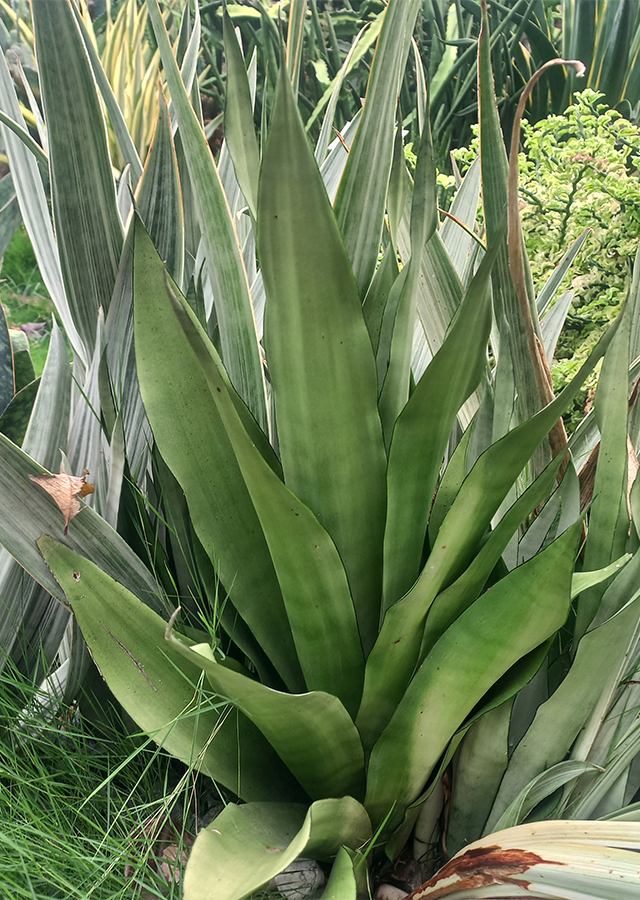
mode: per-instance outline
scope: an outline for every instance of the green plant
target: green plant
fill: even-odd
[[[520,198],[523,233],[534,283],[542,286],[552,277],[569,244],[575,245],[575,256],[557,287],[562,315],[566,316],[564,328],[557,336],[552,371],[555,389],[560,390],[577,371],[606,325],[618,315],[627,292],[628,274],[640,234],[640,191],[638,187],[637,159],[640,148],[640,133],[636,126],[602,103],[602,95],[589,89],[575,95],[574,102],[562,116],[551,116],[533,125],[524,123],[523,152],[520,157]],[[468,150],[457,150],[454,155],[464,173],[478,153],[477,138]],[[570,425],[574,428],[583,417],[585,395],[583,391],[571,415]],[[544,313],[550,296],[542,294],[538,312]],[[586,385],[591,388],[596,384],[593,378]]]
[[[321,136],[313,158],[293,92],[295,35],[260,146],[253,125],[251,80],[230,21],[226,19],[226,143],[215,165],[155,1],[147,4],[169,86],[180,151],[164,103],[132,212],[117,203],[102,117],[72,6],[34,0],[33,13],[57,245],[52,242],[44,184],[24,142],[6,135],[16,183],[42,269],[75,352],[74,379],[83,387],[69,398],[69,367],[52,357],[46,383],[61,394],[57,417],[38,420],[37,459],[51,459],[51,437],[72,435],[73,471],[95,466],[96,510],[84,505],[67,528],[53,498],[30,478],[44,470],[25,450],[0,437],[1,541],[40,585],[73,611],[69,685],[90,665],[79,630],[115,696],[142,729],[169,752],[225,786],[236,798],[196,840],[185,875],[185,897],[245,897],[301,854],[336,859],[326,896],[357,897],[375,860],[399,855],[418,821],[425,845],[445,835],[448,852],[533,814],[586,819],[606,805],[615,810],[635,794],[636,717],[633,693],[637,660],[636,534],[628,512],[627,391],[638,285],[623,314],[558,398],[552,399],[535,339],[542,335],[518,237],[517,194],[511,186],[492,86],[487,16],[480,41],[481,163],[470,171],[451,208],[458,220],[473,223],[481,174],[487,244],[438,220],[434,153],[427,117],[423,121],[413,180],[408,179],[396,105],[419,3],[391,0],[384,13],[366,98],[348,153]],[[583,563],[575,560],[583,527],[577,478],[571,463],[555,490],[567,450],[557,421],[608,346],[595,407],[602,443]],[[634,860],[637,886],[637,860],[626,856],[602,874],[603,891]],[[20,110],[4,75],[0,91],[17,123]],[[613,831],[592,827],[601,860]],[[635,847],[639,828],[627,821],[614,826]],[[443,780],[453,773],[452,794],[443,820]],[[621,703],[628,713],[612,741]],[[323,123],[328,133],[335,113],[331,103]]]
[[[101,709],[98,723],[90,723],[90,707],[85,703],[85,716],[79,718],[76,704],[62,706],[53,687],[54,677],[41,687],[8,667],[0,680],[0,703],[3,725],[0,735],[0,816],[11,828],[3,827],[0,839],[4,863],[0,875],[0,897],[36,900],[91,897],[100,900],[119,897],[179,896],[179,874],[168,879],[156,871],[154,856],[158,851],[149,836],[149,824],[158,816],[178,815],[190,829],[194,828],[193,802],[195,782],[188,772],[176,772],[174,762],[164,753],[128,733],[115,710]]]

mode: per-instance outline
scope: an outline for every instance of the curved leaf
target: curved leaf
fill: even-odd
[[[323,858],[334,854],[344,845],[356,850],[371,837],[371,827],[365,810],[350,797],[317,801],[311,805],[305,815],[305,807],[276,803],[253,803],[240,806],[231,803],[198,837],[191,852],[184,880],[184,900],[209,900],[214,897],[229,900],[241,900],[291,864],[299,856]],[[347,900],[348,895],[341,895],[341,900]]]

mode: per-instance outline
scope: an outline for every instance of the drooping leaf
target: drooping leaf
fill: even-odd
[[[96,663],[114,694],[139,726],[176,757],[195,766],[247,800],[273,800],[282,796],[300,800],[303,795],[272,749],[246,718],[226,713],[224,701],[201,692],[199,668],[187,662],[165,639],[165,621],[91,562],[44,534],[38,541],[38,547],[64,590]]]
[[[344,845],[356,850],[370,838],[371,827],[364,808],[350,797],[316,801],[308,808],[278,803],[253,803],[242,806],[231,804],[198,836],[190,857],[184,881],[184,900],[208,900],[214,896],[228,900],[240,900],[282,871],[299,856],[323,858],[333,855]]]

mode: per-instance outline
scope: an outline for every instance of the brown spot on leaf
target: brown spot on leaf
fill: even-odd
[[[79,572],[75,572],[75,570],[72,574],[72,576],[75,582],[79,582],[81,578],[81,573]]]
[[[554,865],[565,865],[554,860],[546,860],[532,852],[514,848],[505,850],[496,845],[471,849],[459,856],[455,857],[438,871],[435,876],[411,894],[405,900],[437,900],[459,891],[470,890],[492,885],[516,885],[524,889],[529,888],[530,882],[514,877],[524,873],[533,866],[543,863]],[[448,881],[448,884],[438,887],[438,882]]]

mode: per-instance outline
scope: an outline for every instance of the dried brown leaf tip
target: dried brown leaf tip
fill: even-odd
[[[70,520],[78,514],[81,508],[77,496],[84,497],[94,492],[95,488],[93,484],[86,482],[87,469],[82,476],[71,476],[61,470],[60,474],[56,475],[45,474],[37,476],[29,475],[30,480],[38,484],[50,494],[65,517],[64,535],[67,535]]]

